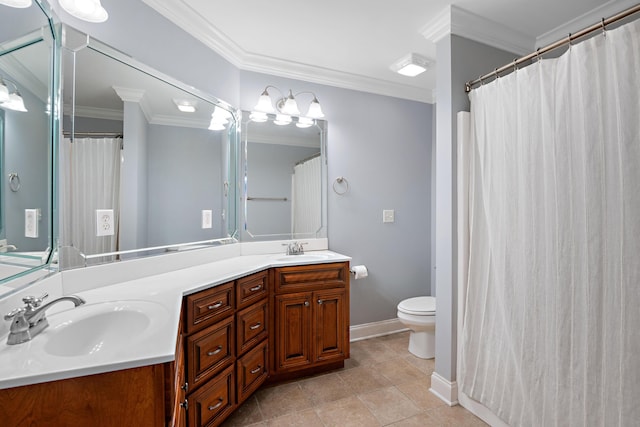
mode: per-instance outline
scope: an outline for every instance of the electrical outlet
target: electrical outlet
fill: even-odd
[[[201,223],[202,229],[211,229],[212,227],[212,210],[202,210],[201,217]]]
[[[395,220],[395,214],[394,210],[383,210],[383,223],[393,223]]]
[[[114,234],[114,213],[112,209],[97,209],[96,212],[96,225],[97,227],[96,232],[96,236],[109,236]]]
[[[25,209],[25,237],[30,238],[38,238],[38,226],[39,214],[38,209]]]

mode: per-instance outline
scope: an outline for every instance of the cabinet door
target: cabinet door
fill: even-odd
[[[346,317],[346,293],[344,288],[330,290],[313,292],[315,338],[314,347],[314,361],[321,362],[334,360],[339,361],[345,359],[348,342],[348,327],[349,323]]]
[[[173,396],[171,418],[169,426],[174,427],[186,427],[186,394],[188,390],[188,384],[186,380],[185,370],[184,341],[182,334],[180,334],[177,341],[175,361],[173,365],[173,374],[174,374],[172,383],[173,387]]]
[[[312,363],[311,338],[312,327],[311,322],[311,292],[275,295],[275,335],[274,339],[275,351],[275,371],[283,371],[289,369],[304,368]]]

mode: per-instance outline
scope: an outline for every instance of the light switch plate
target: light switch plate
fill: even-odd
[[[212,210],[202,210],[201,221],[202,225],[202,229],[211,229],[212,227]]]
[[[25,209],[25,237],[30,238],[38,238],[38,226],[39,214],[38,209]]]
[[[109,236],[114,234],[114,213],[112,209],[97,209],[96,212],[96,226],[97,224],[96,236]]]
[[[393,223],[395,220],[395,214],[394,210],[383,210],[383,223]]]

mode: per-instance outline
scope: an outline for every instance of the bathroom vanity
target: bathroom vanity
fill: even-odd
[[[9,425],[184,426],[218,426],[262,385],[343,367],[349,353],[349,258],[332,253],[322,262],[296,264],[295,256],[277,258],[273,255],[239,257],[160,276],[126,284],[127,288],[155,283],[160,294],[164,286],[172,290],[165,297],[165,304],[178,313],[163,328],[173,349],[166,361],[127,368],[127,362],[113,363],[103,371],[94,365],[94,375],[81,374],[87,369],[78,369],[78,376],[45,382],[46,374],[34,380],[40,382],[0,390],[0,417]],[[231,268],[234,277],[230,280],[227,274],[221,274],[222,280],[211,280],[208,285],[199,279],[207,270],[220,271],[218,267],[235,263],[243,266]],[[48,338],[46,331],[33,339],[34,349]],[[39,363],[48,358],[34,356],[30,363]],[[109,292],[106,288],[98,291],[103,296]],[[91,291],[83,296],[91,302]],[[30,351],[26,347],[9,351]],[[237,258],[252,258],[249,263]],[[170,283],[183,278],[184,283]]]

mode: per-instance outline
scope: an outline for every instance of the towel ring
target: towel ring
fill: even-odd
[[[9,176],[9,186],[12,192],[16,192],[20,190],[21,184],[19,175],[16,173],[10,173]]]
[[[341,176],[336,178],[333,184],[333,189],[335,193],[339,195],[343,195],[347,193],[350,189],[349,184],[347,179]],[[336,187],[336,185],[340,185],[344,183],[345,187],[343,191],[339,191]]]

